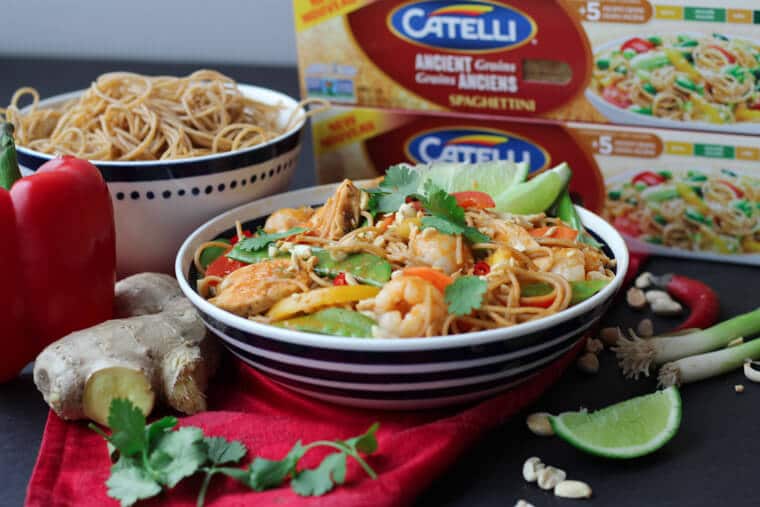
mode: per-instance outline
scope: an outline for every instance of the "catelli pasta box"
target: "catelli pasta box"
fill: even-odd
[[[757,170],[760,159],[760,137],[571,123],[559,124],[529,122],[483,117],[441,115],[363,108],[337,107],[318,116],[313,122],[314,144],[319,176],[322,183],[337,181],[345,177],[359,179],[380,176],[388,166],[401,162],[424,164],[438,161],[468,163],[501,160],[528,163],[533,174],[564,161],[574,169],[571,191],[576,201],[605,217],[632,241],[658,254],[760,265],[760,175]]]
[[[751,0],[294,0],[302,95],[358,106],[559,120],[760,134],[760,1]]]

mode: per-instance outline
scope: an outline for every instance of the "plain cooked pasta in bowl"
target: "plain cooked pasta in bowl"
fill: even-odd
[[[302,118],[298,117],[299,109],[294,109],[284,125],[277,120],[284,105],[268,103],[246,96],[233,79],[213,70],[199,70],[185,77],[147,76],[124,72],[115,72],[99,76],[81,96],[52,107],[39,106],[40,95],[34,88],[24,87],[15,92],[8,107],[0,111],[15,127],[18,146],[48,154],[66,154],[97,161],[139,161],[180,159],[234,151],[255,146],[272,140],[293,129]],[[28,95],[32,103],[24,110],[19,105]]]
[[[717,33],[711,35],[682,33],[678,34],[661,34],[630,38],[596,54],[591,89],[606,103],[639,116],[676,121],[701,122],[713,124],[760,123],[760,45],[756,42],[739,38],[730,38]]]

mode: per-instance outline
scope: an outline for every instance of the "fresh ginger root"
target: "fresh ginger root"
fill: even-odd
[[[148,415],[152,409],[156,397],[163,399],[168,405],[182,413],[191,414],[206,410],[205,391],[209,380],[218,366],[219,346],[215,338],[208,335],[200,316],[181,292],[175,279],[164,274],[144,273],[126,278],[116,284],[114,319],[71,334],[49,345],[36,359],[33,380],[49,405],[62,419],[90,419],[106,426],[111,402],[113,398],[128,398]]]

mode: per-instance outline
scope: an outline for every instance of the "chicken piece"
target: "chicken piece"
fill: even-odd
[[[498,242],[504,243],[516,250],[522,252],[535,249],[539,247],[538,242],[522,227],[516,224],[508,223],[503,223],[497,228],[494,235],[494,240]]]
[[[550,272],[560,275],[569,281],[582,281],[586,279],[585,264],[585,256],[581,250],[574,248],[552,248],[554,261]]]
[[[239,269],[227,275],[220,285],[217,296],[209,300],[213,304],[222,309],[244,317],[260,314],[266,311],[278,301],[297,292],[302,291],[303,287],[308,285],[310,279],[307,273],[300,271],[291,271],[287,270],[291,263],[289,259],[274,259],[253,264]]]
[[[319,237],[336,240],[357,227],[360,219],[361,205],[361,191],[347,178],[338,188],[333,196],[309,219],[308,226]]]
[[[267,219],[264,226],[264,231],[268,233],[280,233],[298,227],[306,227],[308,221],[314,214],[314,209],[306,206],[301,208],[286,208],[280,209],[271,214]]]

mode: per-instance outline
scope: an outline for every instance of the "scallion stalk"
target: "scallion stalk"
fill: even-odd
[[[676,336],[663,336],[646,339],[641,339],[631,331],[631,338],[621,338],[614,349],[620,366],[625,376],[629,378],[638,378],[640,374],[648,375],[652,364],[658,365],[678,360],[690,356],[712,351],[724,347],[735,338],[751,336],[760,332],[760,308],[753,311],[743,314],[706,329]]]
[[[760,338],[748,342],[718,351],[686,357],[673,362],[668,362],[661,367],[658,377],[659,384],[664,387],[695,382],[727,373],[742,367],[747,359],[760,359]]]

